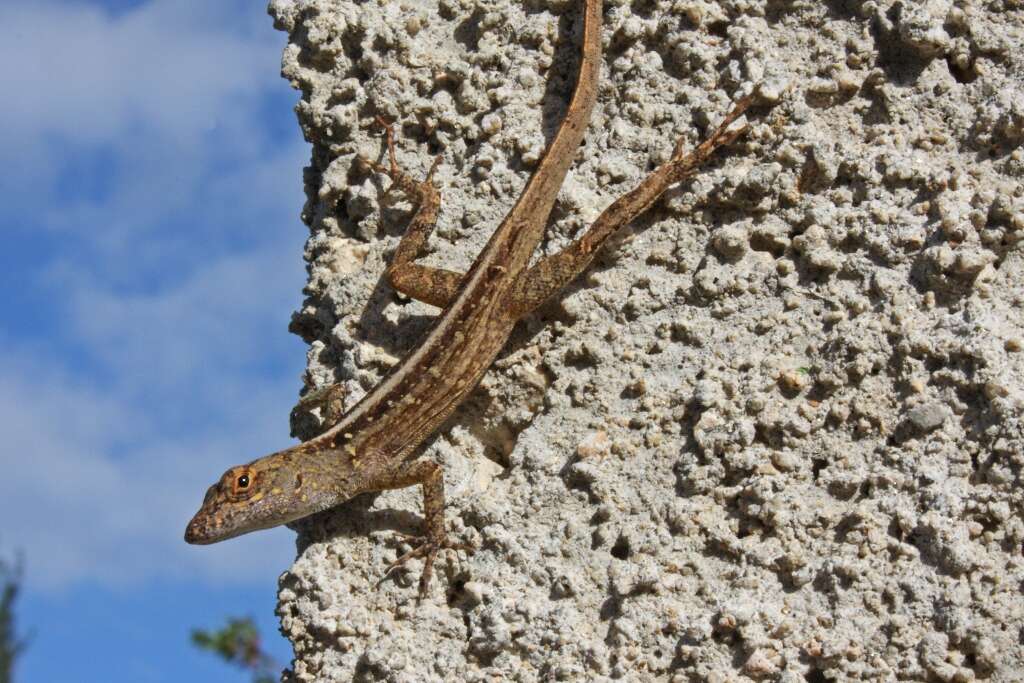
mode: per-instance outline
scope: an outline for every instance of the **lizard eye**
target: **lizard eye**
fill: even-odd
[[[236,500],[242,500],[247,498],[255,492],[254,484],[255,480],[255,475],[249,470],[244,470],[236,472],[230,480],[230,496]]]

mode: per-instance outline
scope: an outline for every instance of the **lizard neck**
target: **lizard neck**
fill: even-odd
[[[333,430],[311,440],[269,456],[267,460],[274,459],[278,488],[291,491],[297,500],[297,507],[304,507],[309,514],[332,507],[352,498],[365,490],[360,464],[365,461],[365,451],[360,451],[360,444],[339,434],[333,434]]]

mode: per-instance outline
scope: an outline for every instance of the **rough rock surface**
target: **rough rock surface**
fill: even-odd
[[[1024,4],[1019,0],[606,0],[603,81],[588,135],[552,216],[544,250],[555,251],[669,153],[678,135],[694,141],[747,89],[777,103],[751,114],[749,134],[616,239],[592,271],[522,324],[481,386],[426,450],[445,465],[450,529],[479,550],[440,567],[428,599],[416,605],[417,560],[381,581],[386,565],[407,548],[393,533],[419,530],[419,489],[363,497],[299,526],[299,556],[279,584],[281,627],[296,649],[288,681],[597,680],[659,681],[1024,680],[1024,431],[1024,148]],[[464,270],[508,210],[564,111],[576,61],[579,0],[272,0],[269,12],[290,37],[282,72],[302,93],[297,117],[314,150],[306,173],[309,283],[292,329],[310,343],[307,388],[341,382],[353,403],[414,345],[436,309],[395,295],[381,277],[411,207],[357,157],[384,158],[377,115],[399,121],[401,164],[422,175],[436,154],[444,207],[426,262]],[[296,414],[295,433],[309,436],[317,415]]]

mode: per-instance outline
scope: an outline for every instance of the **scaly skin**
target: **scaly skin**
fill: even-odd
[[[388,129],[389,168],[370,162],[371,167],[390,176],[395,186],[417,201],[418,207],[387,271],[394,287],[416,298],[445,307],[422,342],[336,424],[312,440],[228,470],[208,491],[202,506],[187,527],[185,538],[189,543],[213,543],[259,529],[284,524],[343,503],[358,494],[419,484],[423,485],[426,534],[412,551],[393,563],[392,568],[413,557],[425,557],[419,595],[427,590],[435,557],[441,549],[467,548],[446,538],[442,473],[436,462],[416,458],[421,446],[475,387],[506,342],[516,322],[585,269],[607,237],[645,210],[669,185],[687,176],[719,146],[730,143],[739,133],[726,130],[750,103],[743,99],[720,126],[693,154],[684,155],[680,149],[635,189],[611,205],[579,241],[530,268],[528,263],[543,235],[548,216],[584,133],[595,102],[601,56],[601,0],[585,0],[583,40],[576,86],[563,121],[519,199],[465,275],[413,264],[431,233],[441,201],[430,177],[419,183],[400,170],[395,162],[392,132]]]

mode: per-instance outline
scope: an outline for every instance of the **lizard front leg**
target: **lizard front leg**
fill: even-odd
[[[444,521],[444,496],[443,473],[441,466],[430,460],[422,459],[395,473],[386,480],[377,484],[382,489],[402,488],[416,484],[422,485],[425,533],[423,536],[408,538],[414,545],[413,549],[397,559],[385,570],[385,576],[412,558],[424,557],[424,564],[419,583],[419,598],[425,597],[432,575],[433,565],[437,555],[442,550],[473,550],[473,545],[453,541],[447,537]]]
[[[305,441],[325,432],[339,422],[345,411],[345,400],[347,393],[345,386],[340,383],[335,383],[310,391],[299,399],[298,403],[291,410],[291,422],[293,426],[292,436],[303,434]],[[319,422],[311,423],[314,419],[311,414],[316,409],[320,410]]]

